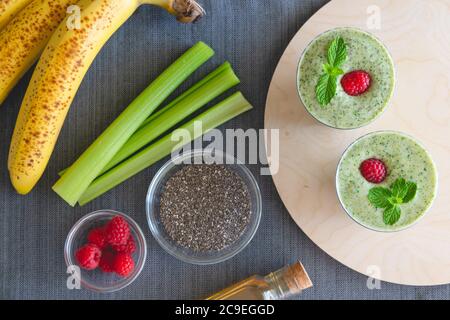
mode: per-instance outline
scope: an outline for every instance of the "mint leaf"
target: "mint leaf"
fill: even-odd
[[[331,74],[332,71],[334,67],[331,65],[327,63],[323,65],[323,69],[326,74]]]
[[[403,198],[403,203],[407,203],[414,199],[415,196],[417,191],[417,187],[416,183],[412,182],[407,182],[406,184],[407,190],[406,194]]]
[[[397,203],[405,203],[409,202],[415,197],[417,190],[417,186],[414,182],[408,181],[408,183],[405,179],[399,178],[393,183],[391,187],[393,196],[396,198]]]
[[[342,65],[347,58],[347,47],[342,37],[336,37],[331,43],[328,50],[327,55],[328,64],[334,67],[338,67]]]
[[[319,80],[316,87],[316,97],[320,105],[324,106],[330,103],[332,99],[336,93],[337,85],[337,81],[336,76],[331,75],[327,74],[323,74],[319,79]]]
[[[401,212],[400,207],[396,205],[386,208],[383,214],[383,219],[384,223],[388,225],[392,225],[396,223],[400,218]]]
[[[389,200],[390,204],[395,205],[401,204],[403,203],[403,199],[402,198],[394,197],[396,196],[392,196],[388,198],[388,202]]]
[[[402,199],[405,197],[408,190],[407,184],[405,179],[401,178],[398,178],[391,186],[391,188],[393,197],[403,200]]]
[[[327,54],[327,59],[328,63],[324,64],[323,67],[325,74],[321,75],[316,86],[316,97],[318,101],[321,106],[325,106],[330,103],[333,97],[335,96],[337,87],[337,77],[342,74],[344,74],[343,70],[339,68],[347,58],[347,49],[346,45],[344,41],[341,37],[336,37],[331,43],[328,49]]]
[[[392,194],[390,190],[386,188],[380,187],[375,187],[371,189],[370,188],[368,196],[369,202],[377,208],[387,208],[391,206],[389,199],[390,198]]]
[[[345,73],[344,72],[342,69],[341,69],[337,67],[334,67],[327,63],[323,65],[324,72],[330,75],[337,76]]]
[[[344,74],[344,71],[341,69],[336,67],[332,69],[331,74],[336,76]]]
[[[403,178],[399,178],[391,184],[390,189],[382,187],[375,187],[369,190],[368,199],[371,204],[377,208],[384,208],[383,219],[384,223],[388,225],[393,225],[400,219],[401,213],[400,205],[409,202],[414,199],[417,191],[417,186],[415,182],[407,181]]]

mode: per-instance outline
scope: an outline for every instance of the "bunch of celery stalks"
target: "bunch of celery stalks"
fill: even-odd
[[[240,82],[227,61],[167,105],[154,112],[172,92],[198,68],[214,55],[214,51],[203,42],[199,42],[187,51],[152,82],[107,128],[69,168],[60,172],[61,177],[53,187],[54,191],[73,207],[77,203],[84,205],[171,153],[180,142],[171,140],[171,130],[183,129],[190,133],[190,141],[182,141],[189,143],[203,134],[244,112],[253,108],[240,92],[235,93],[182,125],[178,125],[192,114],[223,93]],[[202,130],[194,130],[195,121],[201,121]]]

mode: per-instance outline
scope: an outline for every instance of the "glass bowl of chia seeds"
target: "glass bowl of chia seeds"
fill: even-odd
[[[225,261],[243,250],[251,240],[256,232],[261,218],[262,203],[260,191],[256,180],[248,168],[233,157],[217,150],[193,150],[174,157],[161,167],[154,177],[149,187],[146,200],[146,211],[150,230],[157,241],[168,253],[185,262],[202,265],[213,264]]]

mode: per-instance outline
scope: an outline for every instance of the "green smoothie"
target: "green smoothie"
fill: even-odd
[[[420,144],[407,135],[390,131],[382,131],[369,134],[354,142],[345,152],[338,166],[336,181],[336,185],[338,196],[344,208],[353,219],[362,225],[377,231],[399,231],[415,223],[430,207],[437,193],[437,174],[435,166],[429,154]],[[387,225],[383,220],[383,209],[376,208],[368,200],[369,190],[375,187],[384,187],[388,188],[400,177],[417,184],[417,191],[415,197],[410,202],[400,205],[401,213],[399,220],[394,225]],[[387,177],[381,184],[374,184],[367,181],[361,174],[359,170],[360,164],[365,160],[371,158],[381,159],[385,164],[387,169]]]
[[[310,114],[320,122],[333,128],[350,129],[361,127],[371,122],[383,112],[393,94],[395,81],[394,65],[391,56],[383,44],[372,35],[354,28],[338,28],[326,32],[318,36],[306,49],[300,61],[298,69],[297,82],[300,97],[304,105]],[[367,92],[358,96],[349,96],[342,88],[340,82],[343,75],[338,76],[336,95],[327,106],[321,106],[317,100],[315,90],[318,80],[323,72],[323,65],[327,60],[327,51],[332,41],[339,36],[343,38],[347,47],[348,57],[340,68],[346,73],[357,70],[363,70],[371,75],[371,84]]]

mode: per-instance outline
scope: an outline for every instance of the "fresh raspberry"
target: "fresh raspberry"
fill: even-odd
[[[134,261],[130,254],[122,253],[118,253],[115,258],[114,261],[114,271],[119,275],[123,277],[127,276],[133,271],[134,267]]]
[[[133,237],[130,233],[130,235],[126,244],[122,245],[112,245],[112,247],[116,252],[120,253],[124,253],[131,254],[135,252],[136,248],[136,245]]]
[[[358,71],[353,71],[346,74],[342,77],[341,81],[341,85],[343,89],[348,95],[353,96],[358,96],[366,92],[369,88],[371,84],[371,79],[370,75],[366,72],[362,70],[356,70]]]
[[[361,163],[360,168],[359,168],[362,175],[368,182],[375,183],[377,184],[382,182],[386,178],[387,172],[386,166],[385,166],[384,162],[378,159],[373,158],[365,160]]]
[[[114,252],[109,249],[106,249],[102,251],[102,255],[100,260],[99,263],[99,268],[104,272],[113,272],[114,270],[114,265],[115,256]]]
[[[76,259],[80,267],[88,270],[92,270],[96,268],[98,265],[102,254],[100,249],[94,244],[86,244],[86,245],[78,249],[75,254]]]
[[[101,249],[105,248],[106,244],[107,245],[105,236],[105,232],[104,228],[95,228],[90,231],[87,238],[89,243],[95,244],[96,245]]]
[[[120,216],[115,216],[106,226],[106,239],[109,244],[114,245],[121,245],[126,244],[130,235],[130,229],[128,224],[124,218]]]

